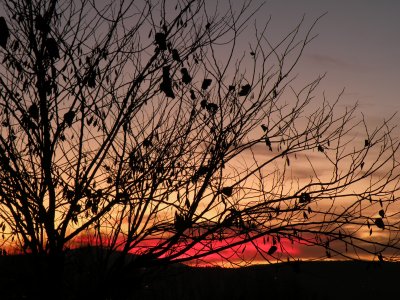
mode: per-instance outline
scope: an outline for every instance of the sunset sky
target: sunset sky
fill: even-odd
[[[400,40],[399,36],[400,20],[398,14],[400,10],[400,1],[392,0],[375,1],[367,0],[338,0],[334,1],[318,0],[268,0],[257,18],[261,21],[264,16],[271,15],[272,19],[271,28],[271,34],[278,34],[295,25],[305,13],[306,24],[327,11],[327,13],[318,24],[315,31],[319,36],[309,46],[304,55],[298,71],[302,79],[310,79],[319,74],[328,73],[321,86],[327,93],[328,97],[334,97],[341,89],[345,87],[345,102],[352,103],[358,101],[362,112],[372,120],[376,121],[388,116],[394,112],[400,110],[400,87],[399,83],[400,73]]]
[[[262,7],[255,12],[253,19],[249,21],[248,26],[238,40],[238,59],[243,52],[251,60],[249,53],[251,48],[248,44],[255,43],[253,23],[260,29],[271,18],[270,24],[266,33],[271,42],[277,42],[297,26],[304,15],[304,25],[298,38],[303,38],[306,31],[317,18],[325,14],[311,33],[318,35],[306,48],[298,65],[291,75],[298,77],[293,83],[294,87],[300,88],[311,82],[320,75],[327,73],[317,92],[317,100],[313,104],[319,107],[322,102],[322,93],[324,92],[328,101],[332,103],[344,88],[345,90],[339,107],[350,106],[355,103],[359,102],[358,117],[363,113],[366,117],[368,126],[374,127],[400,109],[399,97],[400,93],[400,40],[399,36],[400,22],[398,15],[400,11],[400,1],[394,0],[384,0],[380,1],[364,0],[253,0],[252,7],[265,3]],[[292,247],[286,239],[282,244],[286,247],[289,254],[300,257],[317,257],[319,252],[305,250],[305,247]],[[218,12],[227,9],[228,0],[220,0]],[[242,0],[230,0],[234,9],[242,4]],[[259,238],[258,243],[270,248],[270,243]],[[216,2],[212,0],[206,0],[206,6],[212,7]],[[250,256],[255,253],[255,247],[246,249]],[[95,4],[108,3],[109,0],[96,0]],[[262,153],[265,159],[266,144],[262,144]],[[364,147],[364,135],[361,148],[369,148],[368,144]],[[316,156],[325,151],[317,149]],[[171,5],[175,5],[176,1],[168,1]],[[396,122],[400,122],[400,116],[396,116]],[[220,54],[224,55],[224,45]],[[306,170],[308,179],[310,171]],[[4,13],[0,9],[0,17]],[[262,132],[257,124],[259,130],[257,134]]]
[[[317,0],[268,0],[255,16],[256,22],[259,28],[271,17],[268,33],[271,40],[276,41],[280,39],[298,24],[305,15],[304,28],[310,26],[314,20],[325,13],[327,13],[319,22],[313,32],[318,35],[307,48],[294,74],[298,75],[295,85],[302,87],[306,83],[311,81],[319,75],[326,73],[326,77],[322,82],[318,91],[320,96],[324,91],[328,100],[333,101],[341,91],[345,89],[340,105],[351,105],[358,102],[359,106],[357,117],[363,113],[370,127],[374,127],[400,109],[399,97],[400,93],[400,40],[399,36],[400,22],[398,15],[400,8],[400,1],[388,0],[381,1],[361,0],[339,0],[335,1]],[[319,249],[312,247],[301,247],[293,250],[296,257],[317,257],[321,254]],[[242,37],[241,49],[248,52],[254,27],[250,24]],[[260,0],[254,0],[253,4],[265,2]],[[250,247],[246,251],[250,256],[252,251]],[[400,116],[396,116],[396,122],[400,121]],[[235,4],[239,6],[239,2],[231,1]]]

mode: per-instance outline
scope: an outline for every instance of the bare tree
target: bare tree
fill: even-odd
[[[362,118],[356,118],[356,106],[344,110],[337,106],[340,96],[333,103],[317,96],[317,88],[323,76],[299,89],[293,87],[293,72],[305,48],[314,39],[313,29],[318,20],[303,33],[303,20],[278,42],[268,38],[269,21],[261,28],[255,28],[249,47],[242,54],[237,51],[238,38],[258,10],[249,0],[237,8],[231,2],[225,10],[208,1],[194,0],[162,1],[107,1],[104,5],[92,0],[48,1],[7,0],[3,2],[6,16],[0,18],[1,73],[0,84],[1,133],[0,138],[0,215],[4,246],[17,248],[26,253],[60,258],[67,247],[73,247],[83,241],[125,254],[130,253],[139,255],[130,265],[140,266],[195,260],[217,253],[223,260],[235,262],[223,252],[229,248],[238,259],[247,260],[244,249],[249,243],[267,260],[281,260],[293,257],[287,243],[321,246],[327,257],[335,255],[351,258],[368,254],[384,259],[384,251],[396,258],[398,221],[397,211],[390,208],[397,203],[399,169],[396,154],[399,146],[390,118],[375,129],[369,129]],[[57,260],[53,272],[61,268],[62,260]]]

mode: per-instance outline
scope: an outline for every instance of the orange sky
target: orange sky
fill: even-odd
[[[257,24],[262,26],[267,16],[271,15],[272,19],[269,31],[272,39],[280,37],[294,27],[305,13],[306,24],[310,24],[315,18],[326,12],[329,12],[320,22],[315,31],[320,35],[313,41],[305,51],[303,58],[295,72],[299,74],[297,82],[299,86],[310,81],[319,75],[327,72],[326,79],[321,83],[320,92],[326,91],[327,98],[333,100],[342,89],[346,88],[342,102],[349,105],[358,101],[360,105],[360,109],[367,117],[369,124],[373,125],[400,109],[400,86],[398,82],[400,75],[400,40],[398,36],[400,21],[398,14],[400,10],[400,1],[392,1],[388,0],[380,1],[352,0],[323,1],[317,0],[269,0],[259,12],[255,15]],[[287,251],[295,256],[302,257],[313,257],[317,251],[303,246],[287,245]],[[246,38],[253,28],[249,24],[248,31],[243,34],[238,52],[243,51],[249,51],[249,42]],[[260,256],[255,254],[254,246],[248,244],[243,253],[250,259],[260,260]],[[214,262],[221,258],[217,255],[208,258]],[[270,247],[271,243],[265,242],[265,248]],[[255,0],[254,3],[263,1]],[[277,255],[281,252],[278,248]],[[225,252],[223,255],[230,255]]]

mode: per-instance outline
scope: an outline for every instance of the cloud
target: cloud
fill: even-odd
[[[337,69],[354,71],[363,72],[368,71],[368,67],[360,65],[354,63],[350,63],[345,61],[328,55],[318,54],[307,54],[306,56],[305,54],[305,59],[309,61],[313,64],[317,64],[323,66],[323,67],[328,69],[337,68]]]
[[[327,161],[323,154],[322,154],[315,149],[310,149],[294,154],[289,154],[289,167],[287,164],[286,156],[282,157],[280,153],[276,151],[274,146],[274,151],[270,152],[264,143],[260,143],[255,145],[251,148],[252,152],[248,151],[243,153],[243,159],[249,163],[256,159],[259,164],[276,157],[273,161],[263,168],[267,172],[271,172],[274,170],[283,170],[285,164],[287,167],[287,175],[290,181],[290,177],[301,180],[308,180],[315,177],[313,169],[307,159],[308,158],[312,163],[317,172],[318,176],[324,176],[332,174],[333,167],[330,162]]]

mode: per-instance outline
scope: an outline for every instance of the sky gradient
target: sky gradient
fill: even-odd
[[[359,101],[359,113],[363,112],[367,117],[367,121],[372,127],[395,112],[400,109],[398,98],[400,87],[398,83],[400,68],[400,61],[398,57],[400,50],[400,43],[397,37],[400,22],[397,15],[400,7],[400,1],[358,1],[276,0],[268,0],[263,7],[254,14],[254,21],[261,28],[272,16],[267,34],[271,41],[276,42],[292,30],[305,14],[305,23],[303,27],[306,31],[316,18],[326,13],[313,31],[318,36],[306,49],[299,64],[292,75],[299,74],[295,86],[302,87],[322,74],[327,73],[325,80],[321,84],[319,91],[320,95],[325,91],[328,101],[334,101],[343,89],[346,89],[341,103],[347,106]],[[240,38],[238,51],[244,51],[247,55],[250,51],[249,44],[254,42],[252,20],[247,28]],[[307,252],[294,247],[294,254]],[[255,0],[251,2],[256,7],[262,0]],[[321,105],[322,101],[317,99],[313,107]],[[241,1],[231,0],[234,5],[240,5]],[[221,0],[221,6],[225,6],[229,1]],[[213,0],[206,0],[208,6],[213,4]],[[263,243],[270,247],[270,243]],[[171,5],[176,2],[170,1]],[[301,32],[300,37],[304,36]]]
[[[273,42],[277,42],[287,34],[305,17],[303,30],[299,37],[304,37],[304,33],[311,25],[315,19],[326,13],[318,23],[312,32],[318,35],[306,48],[297,67],[291,75],[297,75],[294,87],[301,88],[319,76],[326,73],[325,77],[316,93],[317,98],[312,105],[317,105],[322,102],[322,92],[329,102],[334,102],[343,89],[345,90],[338,107],[351,106],[358,102],[356,117],[361,118],[363,114],[370,129],[374,128],[400,110],[400,87],[399,83],[400,73],[400,39],[398,33],[400,26],[400,20],[397,15],[400,10],[400,1],[388,0],[381,1],[359,0],[348,1],[344,0],[331,1],[321,0],[253,0],[252,5],[266,3],[254,16],[257,27],[261,29],[271,16],[267,37]],[[250,22],[245,32],[240,36],[239,49],[247,54],[251,51],[249,44],[254,43],[254,25]],[[320,248],[295,245],[293,249],[295,256],[302,258],[319,258],[322,253]],[[399,124],[400,116],[396,115],[393,125]],[[251,256],[252,250],[246,248],[246,253]],[[240,6],[241,2],[232,1],[235,5]],[[256,262],[261,257],[255,257]],[[398,128],[396,134],[400,133]]]
[[[294,26],[301,18],[305,14],[307,24],[311,22],[317,17],[327,12],[318,24],[314,32],[320,34],[306,50],[297,72],[300,76],[300,80],[310,80],[319,74],[327,73],[325,80],[321,83],[321,89],[326,91],[328,98],[334,98],[345,87],[344,101],[349,104],[359,101],[359,112],[363,112],[372,124],[400,110],[400,87],[399,83],[400,73],[400,39],[398,34],[400,27],[400,19],[398,15],[400,8],[400,1],[390,0],[377,1],[365,0],[338,0],[334,1],[318,0],[268,0],[256,18],[262,20],[261,15],[271,15],[271,35],[278,35]]]

